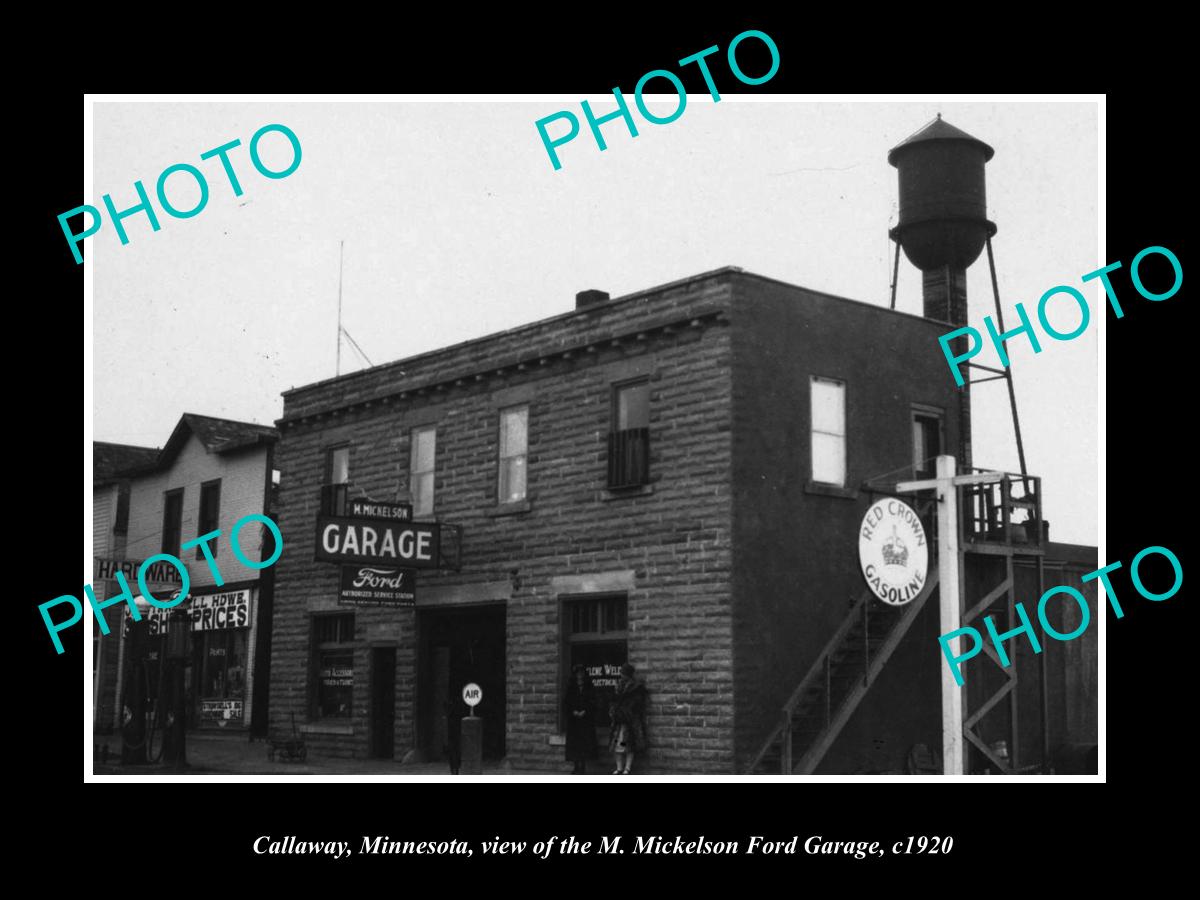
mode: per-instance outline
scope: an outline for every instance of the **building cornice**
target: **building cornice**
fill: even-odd
[[[377,394],[345,403],[333,401],[330,405],[298,415],[283,417],[274,423],[282,430],[319,423],[378,406],[384,407],[418,398],[423,399],[517,374],[539,371],[555,363],[592,356],[605,349],[631,344],[644,344],[665,339],[674,334],[695,330],[701,331],[715,324],[728,322],[723,308],[709,307],[674,317],[643,323],[633,328],[604,335],[595,335],[572,344],[525,354],[515,354],[509,359],[483,366],[465,366],[460,370],[422,381],[418,376],[402,387],[391,386]]]

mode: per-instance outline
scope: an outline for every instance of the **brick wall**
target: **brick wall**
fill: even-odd
[[[936,339],[945,327],[925,319],[748,275],[737,279],[733,313],[734,361],[734,529],[735,553],[734,676],[738,685],[737,736],[739,761],[747,762],[779,719],[780,710],[865,586],[858,566],[857,531],[863,515],[875,497],[861,487],[864,480],[892,472],[893,480],[912,474],[912,404],[927,405],[944,411],[944,447],[958,446],[957,396]],[[811,489],[810,378],[816,375],[845,382],[846,491],[838,494]],[[873,739],[880,737],[881,722],[901,708],[894,705],[877,716]],[[888,664],[905,680],[904,665]]]
[[[728,325],[712,320],[692,322],[728,303],[732,274],[720,273],[287,394],[276,460],[282,474],[279,517],[286,547],[278,564],[272,649],[271,720],[275,730],[309,722],[310,615],[336,606],[337,566],[313,561],[318,492],[325,475],[325,448],[349,441],[351,483],[377,500],[407,500],[410,428],[437,424],[435,518],[464,526],[463,571],[418,574],[417,596],[506,602],[506,754],[514,765],[562,770],[562,748],[549,742],[557,730],[561,683],[559,593],[563,580],[630,572],[628,655],[650,687],[648,726],[652,748],[637,766],[642,771],[719,772],[733,769],[733,693],[730,573],[730,346]],[[414,611],[356,609],[356,652],[352,735],[308,734],[312,753],[363,756],[367,751],[369,642],[381,640],[397,646],[396,757],[416,745],[417,637]],[[606,491],[606,458],[613,382],[643,375],[650,379],[651,491],[618,497]],[[528,510],[500,516],[496,501],[499,410],[519,402],[529,404]],[[385,397],[390,401],[338,411],[343,404]],[[552,354],[577,347],[569,359]],[[419,386],[443,384],[420,395]],[[519,570],[519,588],[509,577]]]

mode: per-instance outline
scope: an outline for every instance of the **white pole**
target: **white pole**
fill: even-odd
[[[337,319],[337,345],[335,369],[335,376],[340,376],[340,352],[342,333],[341,319],[342,311],[342,284],[344,240],[339,242],[339,277],[338,296]]]
[[[938,505],[940,632],[944,635],[960,628],[959,563],[957,489],[953,481],[956,474],[956,462],[953,456],[941,455],[937,457]],[[956,682],[949,665],[940,665],[942,693],[942,719],[944,775],[963,775],[962,708],[962,690]],[[960,638],[956,636],[949,641],[949,651],[958,657]]]

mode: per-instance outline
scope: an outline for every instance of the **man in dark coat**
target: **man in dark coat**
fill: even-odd
[[[573,774],[586,774],[587,761],[596,756],[594,692],[590,678],[584,665],[577,665],[573,667],[564,702],[564,716],[566,723],[566,738],[565,751],[566,759],[574,764]]]

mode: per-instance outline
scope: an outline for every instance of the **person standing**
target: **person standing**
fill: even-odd
[[[610,733],[610,749],[614,754],[616,766],[613,774],[631,774],[635,756],[647,747],[645,720],[645,710],[647,691],[644,681],[636,677],[635,668],[627,662],[621,668],[620,678],[610,708],[610,715],[612,722]]]
[[[566,734],[565,755],[567,760],[573,763],[573,774],[579,775],[586,774],[587,761],[596,757],[595,722],[594,704],[595,696],[592,683],[584,665],[574,665],[564,699],[564,715],[566,719]]]

